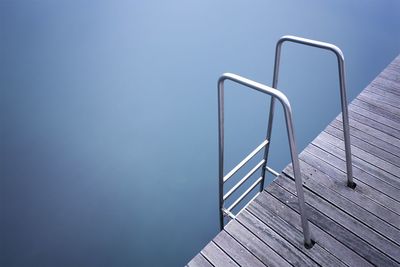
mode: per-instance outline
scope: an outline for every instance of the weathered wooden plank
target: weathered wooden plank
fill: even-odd
[[[389,67],[382,71],[382,73],[378,76],[380,79],[384,79],[394,83],[394,84],[398,84],[400,83],[399,79],[400,81],[398,70],[396,66],[389,66]]]
[[[387,91],[397,95],[400,95],[400,91],[399,86],[396,81],[391,81],[385,77],[381,76],[377,78],[371,83],[371,86],[379,88],[381,90]]]
[[[318,242],[315,243],[312,249],[306,249],[304,245],[304,238],[300,230],[300,226],[298,223],[297,228],[287,222],[286,216],[284,219],[263,207],[255,201],[240,215],[245,216],[249,214],[255,217],[259,220],[262,221],[264,226],[259,227],[270,227],[277,232],[300,251],[312,259],[321,266],[344,266],[346,262],[342,262],[336,257],[333,254],[329,253],[329,249],[334,250],[337,254],[337,248],[341,249],[342,244],[337,241],[318,228],[314,233],[319,233]],[[348,265],[356,263],[352,261],[353,262],[347,262]],[[368,262],[362,262],[364,266]],[[358,264],[362,261],[360,257]],[[294,213],[296,217],[300,215]],[[342,258],[343,254],[339,256],[338,257]],[[269,207],[270,202],[267,202]]]
[[[380,148],[388,153],[392,154],[392,155],[396,156],[400,155],[400,147],[398,147],[388,142],[368,133],[367,133],[358,127],[355,127],[351,125],[355,123],[350,122],[350,134],[353,138],[353,136],[357,138],[362,138],[362,140],[368,143]],[[340,131],[342,131],[342,123],[336,120],[335,120],[329,125],[336,128]]]
[[[389,104],[381,99],[377,97],[373,98],[369,95],[365,94],[361,94],[357,96],[357,100],[361,100],[362,101],[376,106],[386,110],[393,114],[399,118],[400,118],[400,110],[397,108]]]
[[[387,68],[383,70],[379,76],[376,78],[383,79],[387,80],[395,84],[397,84],[399,83],[399,79],[398,68],[397,66],[388,66]]]
[[[364,98],[368,100],[368,102],[372,102],[386,107],[387,109],[392,111],[392,113],[399,114],[400,112],[399,106],[400,104],[400,98],[398,97],[386,97],[371,91],[363,91],[359,96],[358,98]]]
[[[355,113],[362,116],[363,117],[361,121],[363,124],[367,125],[376,129],[380,129],[384,132],[393,136],[397,137],[398,133],[397,132],[393,132],[389,129],[387,128],[389,127],[396,130],[400,129],[400,123],[394,121],[386,118],[376,113],[372,112],[365,108],[352,104],[350,104],[348,110],[349,108],[349,116],[350,118],[360,122],[360,120],[355,117],[352,113]],[[341,120],[341,116],[340,114],[337,118],[337,119]],[[383,125],[383,127],[380,127],[379,124]],[[373,123],[374,120],[377,123]],[[365,117],[369,119],[364,119]]]
[[[358,236],[383,253],[400,264],[400,246],[396,245],[391,241],[377,233],[373,231],[354,217],[350,216],[327,201],[321,196],[315,194],[308,190],[304,190],[304,194],[307,200],[307,204],[308,204],[326,216],[333,220]],[[276,179],[274,182],[278,184],[288,191],[293,194],[296,192],[295,187],[293,181],[289,181],[288,179]]]
[[[291,264],[295,266],[318,266],[318,264],[304,254],[294,246],[269,227],[262,223],[259,219],[244,211],[238,216],[237,220],[255,235],[261,239],[262,241],[275,250],[275,252]]]
[[[373,88],[382,91],[388,92],[397,96],[400,96],[400,90],[398,88],[392,87],[387,86],[382,84],[383,83],[379,81],[375,81],[370,84],[370,86]]]
[[[322,169],[320,170],[326,172],[333,172],[332,176],[340,182],[338,183],[346,184],[347,179],[346,170],[346,164],[344,158],[340,158],[335,155],[331,154],[323,149],[319,147],[313,145],[307,147],[304,153],[308,153],[312,154],[315,158],[314,160],[318,163],[317,167]],[[389,197],[396,201],[400,201],[397,197],[399,190],[398,188],[394,187],[388,183],[383,182],[375,177],[356,166],[353,165],[353,177],[356,183],[361,183],[369,186],[369,188],[372,188],[378,192],[380,192],[387,197]],[[365,185],[360,188],[356,189],[356,191],[363,190],[363,194],[367,195],[376,195],[370,191]],[[376,199],[374,196],[374,201],[380,201],[380,198]],[[303,153],[299,155],[302,159]]]
[[[367,102],[362,100],[358,98],[357,98],[352,101],[352,105],[355,105],[363,108],[380,115],[381,116],[391,120],[395,122],[400,123],[400,118],[398,115],[394,114],[388,110],[382,107],[383,106],[376,105],[373,103]]]
[[[225,226],[225,230],[235,239],[244,246],[254,255],[267,266],[291,266],[287,261],[280,256],[271,248],[263,242],[256,236],[243,226],[236,221],[232,221]]]
[[[389,77],[395,81],[400,82],[400,72],[399,65],[399,61],[397,58],[391,62],[381,73],[378,77],[385,76],[385,77]]]
[[[397,77],[393,77],[395,76],[397,71],[393,69],[391,70],[387,69],[381,74],[383,75],[379,75],[379,78],[386,81],[391,83],[391,86],[396,88],[399,89],[400,87],[399,78]],[[398,74],[397,75],[398,77]]]
[[[388,196],[375,188],[378,187],[382,184],[376,179],[373,180],[372,185],[376,185],[376,187],[372,186],[364,181],[363,177],[359,178],[358,176],[353,174],[354,180],[358,186],[354,189],[352,189],[346,186],[347,176],[345,171],[338,168],[335,163],[328,160],[326,162],[324,156],[320,157],[328,152],[314,146],[311,146],[300,154],[300,159],[305,165],[301,164],[305,172],[311,172],[310,175],[313,173],[309,166],[316,169],[319,172],[327,174],[326,178],[319,182],[326,185],[331,189],[355,201],[364,208],[368,208],[369,211],[377,211],[373,214],[377,214],[380,218],[384,218],[387,213],[385,209],[394,210],[387,207],[394,204],[397,207],[400,202],[395,196],[399,195],[399,190],[392,187],[392,192],[394,197]],[[368,204],[368,200],[376,203],[378,205],[369,206]]]
[[[351,141],[352,146],[354,146],[378,157],[398,167],[400,167],[400,157],[397,155],[392,154],[383,149],[380,148],[380,147],[365,141],[368,136],[364,135],[350,135],[352,136]],[[324,131],[329,134],[342,141],[342,143],[344,139],[342,130],[335,127],[329,126],[328,126]]]
[[[331,149],[330,144],[320,146],[312,144],[314,145],[307,147],[307,152],[310,153],[324,162],[333,167],[342,173],[346,174],[346,164],[344,158],[344,151],[334,147]],[[362,181],[362,183],[367,184],[371,187],[381,192],[383,192],[389,197],[398,201],[397,197],[399,188],[394,187],[389,181],[385,181],[384,176],[382,181],[372,174],[359,167],[357,164],[353,164],[353,176],[358,182]],[[347,178],[341,180],[342,183],[346,183]],[[320,164],[321,168],[325,168],[325,164]],[[354,163],[357,158],[352,158]],[[339,172],[337,177],[335,178],[339,179]],[[343,157],[340,157],[340,154],[343,154]],[[326,145],[329,148],[325,148]]]
[[[351,146],[351,151],[353,155],[362,159],[370,164],[380,168],[381,171],[384,172],[391,174],[397,177],[400,177],[400,169],[399,167],[372,154],[355,146]],[[345,143],[341,140],[323,131],[318,137],[318,138],[335,146],[339,148],[343,148]]]
[[[198,253],[187,265],[187,266],[192,267],[212,267],[213,265],[205,259],[203,255],[200,253]]]
[[[399,55],[397,56],[396,56],[394,60],[391,60],[393,61],[389,63],[388,67],[393,68],[400,68],[400,55]]]
[[[400,245],[400,229],[397,229],[385,221],[378,215],[384,213],[383,207],[359,192],[360,185],[358,185],[354,191],[344,184],[326,174],[303,161],[301,161],[302,174],[304,185],[307,189],[320,196],[330,203],[364,224],[372,230],[384,236],[394,242]],[[293,178],[293,172],[291,167],[287,167],[284,171],[284,173]],[[305,160],[313,160],[310,154]]]
[[[386,133],[379,129],[374,128],[366,124],[350,119],[350,123],[351,127],[353,127],[368,134],[369,135],[373,136],[372,140],[379,139],[386,142],[391,144],[397,147],[400,147],[400,139],[396,136],[391,135]],[[331,123],[337,127],[341,127],[342,122],[338,121],[338,122],[334,121]],[[372,138],[370,137],[369,136],[368,140]]]
[[[374,176],[382,177],[380,176],[390,177],[397,182],[394,183],[396,184],[400,183],[399,178],[400,173],[399,172],[398,167],[364,151],[353,146],[351,151],[353,155],[353,160],[356,165],[362,162],[365,163],[361,166],[367,170],[371,170],[374,172],[371,174],[377,174]],[[322,147],[318,144],[321,142],[325,142],[325,148],[329,147],[326,151],[330,152],[329,150],[332,146],[338,149],[342,150],[344,149],[340,142],[336,142],[336,140],[331,138],[332,136],[324,132],[322,132],[317,138],[313,140],[313,144]]]
[[[395,61],[391,62],[395,64],[391,64],[389,65],[377,76],[378,78],[382,77],[386,77],[396,82],[400,82],[400,76],[399,72],[400,72],[398,64],[395,59]]]
[[[378,97],[384,99],[385,103],[387,101],[392,105],[396,105],[396,107],[399,107],[400,103],[400,96],[391,92],[385,91],[375,87],[370,86],[363,90],[364,95],[365,94],[370,94],[372,98],[373,97]]]
[[[221,231],[213,240],[218,246],[236,262],[241,266],[265,266],[261,261],[252,254],[243,246],[225,231]]]
[[[334,220],[322,213],[317,209],[311,206],[307,205],[307,212],[309,220],[340,241],[348,246],[373,264],[380,266],[397,266],[399,263],[387,255],[387,250],[385,249],[386,254],[376,248],[376,242],[374,241],[375,246],[364,240],[365,236],[362,231],[355,229],[358,228],[349,226],[349,222],[343,222],[342,218],[337,217],[339,216],[334,216]],[[276,181],[281,181],[279,182],[287,181],[287,179],[277,179],[267,187],[269,192],[284,203],[298,212],[298,203],[297,197],[277,184]],[[389,252],[392,256],[397,257],[399,251],[391,247]],[[343,226],[342,223],[356,231],[354,232]],[[307,203],[312,198],[306,197]],[[362,238],[358,237],[360,233],[364,237]],[[383,244],[379,244],[380,247]]]
[[[397,65],[395,64],[391,64],[389,65],[385,68],[396,73],[399,73],[400,71],[400,67]],[[395,75],[395,79],[400,82],[400,75],[396,74],[398,75]]]
[[[389,120],[389,123],[386,123],[385,119],[378,115],[372,113],[368,113],[368,111],[361,108],[362,114],[358,113],[358,111],[357,110],[349,109],[349,116],[350,120],[359,122],[366,125],[379,130],[390,135],[394,137],[400,137],[400,131],[398,127],[396,126],[399,126],[400,128],[400,124],[396,124],[392,121]],[[341,115],[336,118],[341,122]],[[358,107],[356,106],[352,106],[356,108]]]
[[[381,169],[365,161],[357,156],[353,154],[352,159],[353,166],[358,168],[372,175],[378,179],[387,183],[399,189],[400,189],[400,179],[392,174],[381,170]],[[316,146],[321,148],[326,151],[330,154],[342,159],[346,158],[345,157],[345,153],[343,149],[326,142],[322,138],[318,137],[313,140],[312,144]],[[330,158],[327,160],[331,160]]]
[[[217,266],[240,266],[236,263],[212,241],[211,242],[207,244],[205,248],[201,251],[201,253],[212,265]]]
[[[350,127],[354,127],[350,129],[350,131],[354,128],[365,133],[369,135],[367,140],[373,142],[377,139],[381,139],[380,140],[390,144],[397,147],[398,149],[400,146],[400,140],[398,137],[391,134],[388,134],[382,131],[382,129],[377,129],[370,126],[366,124],[350,119]],[[342,122],[340,121],[334,120],[331,125],[337,128],[342,129]],[[385,147],[388,149],[390,148]]]
[[[388,209],[395,213],[400,214],[400,203],[396,201],[392,199],[397,197],[395,196],[398,195],[399,191],[394,195],[393,194],[392,198],[387,197],[383,194],[379,194],[377,191],[373,190],[369,190],[369,194],[376,202],[381,204],[384,209]],[[330,165],[336,168],[338,168],[339,167],[333,164],[332,164],[330,160],[329,161],[330,155],[326,153],[322,157],[320,156],[324,154],[320,151],[315,151],[317,150],[311,147],[310,148],[306,150],[308,151],[312,154],[313,154],[322,159]],[[396,227],[400,227],[400,218],[398,218],[399,222],[399,223],[395,225]],[[323,142],[326,142],[326,140],[322,138]],[[390,212],[386,212],[387,214],[391,214]],[[320,146],[321,150],[324,148]],[[368,188],[364,189],[368,190]]]
[[[399,55],[397,56],[396,56],[394,60],[391,60],[393,61],[389,63],[388,67],[393,68],[400,68],[400,55]]]
[[[400,82],[400,76],[399,71],[400,73],[400,66],[399,68],[398,64],[391,64],[387,66],[383,72],[384,72],[386,76],[391,76],[394,81]]]
[[[309,250],[313,257],[319,257],[318,253],[314,253],[314,247],[318,249],[318,244],[328,252],[328,255],[321,250],[321,257],[320,262],[322,266],[337,266],[341,264],[336,261],[339,260],[349,266],[371,266],[371,263],[358,254],[349,247],[340,242],[332,236],[330,235],[318,226],[311,222],[310,223],[310,230],[312,234],[312,238],[316,243],[313,248]],[[286,205],[286,201],[282,202],[269,193],[270,190],[268,186],[267,190],[260,194],[248,207],[249,211],[255,214],[260,214],[264,219],[272,217],[276,221],[283,221],[284,229],[287,227],[289,232],[292,226],[297,229],[301,234],[302,231],[300,219],[300,215],[293,209]],[[350,240],[349,242],[354,242],[354,240]],[[338,233],[339,237],[342,233]],[[300,239],[304,239],[302,235]],[[329,256],[334,255],[335,257]],[[290,225],[289,227],[285,225]]]
[[[263,192],[233,221],[188,264],[188,266],[324,266],[400,266],[400,99],[400,54],[389,66],[379,74],[349,106],[349,113],[352,144],[353,174],[357,187],[353,190],[346,186],[346,171],[342,124],[340,115],[299,155],[306,199],[306,208],[309,214],[311,232],[316,243],[312,249],[306,249],[302,244],[301,225],[292,169],[289,165],[284,171],[287,176],[281,175]]]
[[[394,82],[399,83],[400,82],[399,67],[396,65],[397,63],[393,64],[391,64],[384,69],[378,77],[381,77],[389,79]]]

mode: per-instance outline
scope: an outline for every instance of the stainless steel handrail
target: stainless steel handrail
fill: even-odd
[[[332,44],[313,40],[300,37],[287,35],[280,38],[276,45],[274,68],[273,81],[272,87],[277,89],[278,83],[279,69],[280,63],[281,47],[284,42],[291,42],[301,44],[326,50],[332,51],[336,56],[338,61],[338,65],[340,85],[340,93],[342,113],[344,140],[346,160],[347,180],[347,184],[349,187],[354,189],[356,185],[353,179],[351,152],[350,135],[347,102],[345,79],[344,55],[341,50],[336,46]],[[266,139],[271,140],[272,127],[274,112],[274,98],[271,98],[269,120],[267,131]],[[269,150],[269,145],[267,145],[265,150],[264,159],[266,159],[265,167],[266,167]],[[265,168],[263,168],[262,176],[265,177]]]
[[[224,208],[224,194],[223,190],[224,178],[224,83],[226,79],[269,95],[274,99],[276,98],[282,105],[284,112],[291,157],[297,195],[298,197],[304,240],[306,247],[312,247],[313,243],[311,238],[305,206],[299,162],[294,134],[294,130],[291,107],[288,99],[283,93],[275,89],[262,84],[231,73],[225,73],[218,79],[218,101],[219,145],[219,202],[220,224],[222,230],[224,226],[224,213],[230,217],[235,218],[231,211],[247,194],[259,184],[261,185],[261,189],[262,191],[264,180],[264,176],[262,176],[254,183],[227,209]],[[265,162],[261,173],[265,174]],[[265,140],[262,144],[268,144]]]

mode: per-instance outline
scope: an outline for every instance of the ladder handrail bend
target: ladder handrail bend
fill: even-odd
[[[235,74],[225,73],[218,79],[218,99],[219,149],[219,197],[220,225],[222,230],[224,226],[224,215],[233,216],[229,207],[227,211],[224,207],[223,184],[228,178],[224,179],[224,114],[224,83],[226,79],[266,94],[279,101],[283,107],[285,118],[288,138],[293,169],[297,194],[299,202],[300,212],[305,245],[311,248],[312,244],[311,237],[305,206],[303,189],[298,156],[296,147],[292,111],[290,103],[286,96],[278,90],[240,76]],[[244,198],[254,187],[264,179],[261,176],[254,184],[239,197],[240,200]],[[246,162],[242,161],[238,166],[242,167],[251,157],[247,157],[248,159]],[[251,154],[255,155],[254,150]],[[266,145],[268,142],[263,141]]]

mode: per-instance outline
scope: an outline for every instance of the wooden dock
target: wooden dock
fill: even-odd
[[[376,79],[371,82],[349,106],[349,112],[352,148],[354,180],[357,185],[354,191],[346,186],[345,161],[341,116],[332,121],[326,128],[300,155],[300,161],[304,191],[312,236],[316,243],[311,249],[306,249],[303,245],[299,211],[291,165],[287,166],[279,176],[232,221],[199,253],[189,262],[188,266],[378,266],[400,266],[400,54]]]

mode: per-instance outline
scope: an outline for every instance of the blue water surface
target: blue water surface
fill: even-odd
[[[217,93],[216,80],[224,72],[233,72],[271,86],[275,42],[283,35],[291,34],[330,42],[339,46],[345,53],[349,101],[355,97],[400,51],[400,4],[397,0],[273,1],[252,0],[248,1],[182,1],[102,1],[0,0],[0,262],[1,266],[181,266],[191,259],[218,231]],[[336,59],[332,53],[287,43],[284,47],[279,87],[292,102],[299,152],[340,112]],[[226,96],[226,172],[262,141],[265,134],[269,98],[264,95],[227,83]],[[280,171],[290,160],[281,110],[278,106],[271,147],[270,165]]]

